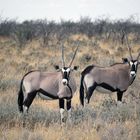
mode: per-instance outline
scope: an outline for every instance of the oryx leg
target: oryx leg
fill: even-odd
[[[33,101],[33,100],[35,97],[37,93],[37,91],[33,91],[29,93],[28,93],[26,98],[25,99],[23,103],[23,109],[24,113],[28,113],[28,110]]]
[[[89,102],[91,97],[97,85],[96,84],[95,82],[93,85],[94,86],[88,87],[86,98],[87,102],[88,104]]]
[[[68,113],[68,121],[71,122],[72,120],[71,107],[71,100],[67,100],[67,104],[66,105]]]
[[[61,124],[65,123],[66,121],[67,115],[66,117],[66,112],[64,108],[64,103],[65,105],[64,99],[59,99],[59,103],[60,113]]]
[[[122,104],[122,100],[123,92],[119,90],[117,92],[117,103],[118,105]]]

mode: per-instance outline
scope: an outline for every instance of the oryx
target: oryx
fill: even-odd
[[[140,51],[136,59],[133,59],[130,46],[128,45],[129,52],[130,56],[130,60],[126,59],[128,58],[123,58],[123,63],[116,63],[110,66],[106,67],[102,67],[94,65],[87,66],[82,72],[81,75],[80,94],[80,101],[83,106],[84,104],[84,98],[85,98],[87,103],[89,103],[91,97],[95,89],[100,92],[117,92],[117,101],[121,103],[123,94],[133,82],[136,77],[137,70],[140,63],[139,61]],[[85,96],[84,94],[84,90],[86,94]]]
[[[52,100],[57,99],[59,100],[59,104],[61,116],[61,122],[64,122],[64,113],[65,111],[64,106],[65,100],[63,99],[66,99],[67,104],[66,102],[67,107],[68,115],[70,115],[71,109],[71,100],[76,90],[76,83],[73,75],[73,71],[76,70],[77,70],[77,66],[74,66],[72,69],[72,64],[77,52],[78,48],[78,46],[75,51],[72,59],[68,67],[65,66],[64,57],[64,51],[62,46],[62,68],[59,68],[59,66],[55,66],[55,67],[57,70],[57,72],[42,72],[38,70],[29,72],[23,76],[22,81],[21,79],[20,89],[18,95],[18,101],[19,111],[25,113],[23,112],[28,112],[28,110],[34,99],[37,94],[42,98],[48,100]]]

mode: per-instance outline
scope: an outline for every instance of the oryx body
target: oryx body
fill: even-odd
[[[37,94],[42,98],[48,100],[52,100],[57,99],[59,100],[59,104],[61,116],[61,120],[62,122],[64,118],[63,114],[65,110],[64,109],[64,99],[66,99],[67,103],[67,109],[70,113],[71,107],[71,100],[76,90],[76,84],[73,73],[77,68],[78,67],[71,68],[71,66],[77,51],[77,48],[74,55],[74,56],[69,66],[70,67],[65,67],[64,60],[63,61],[63,66],[60,70],[58,66],[54,66],[57,70],[57,72],[46,72],[36,71],[32,71],[24,75],[24,76],[21,81],[20,88],[18,95],[18,101],[19,111],[22,112],[26,111],[27,112],[34,99]]]
[[[42,98],[48,100],[53,100],[57,99],[62,100],[67,99],[69,103],[71,99],[72,98],[74,93],[76,90],[76,85],[75,80],[71,72],[69,76],[70,77],[68,85],[64,85],[63,82],[63,78],[62,73],[61,71],[57,72],[48,73],[48,72],[35,71],[31,71],[24,76],[21,82],[20,90],[19,92],[19,96],[18,100],[19,106],[20,111],[24,111],[24,106],[27,110],[29,108],[32,103],[33,100],[37,94]],[[71,107],[72,106],[69,106],[69,110]]]
[[[82,105],[84,105],[84,98],[86,98],[88,104],[94,90],[98,90],[100,92],[105,92],[103,93],[110,92],[117,92],[117,99],[118,101],[122,101],[122,98],[123,94],[133,82],[136,77],[136,75],[139,63],[140,63],[138,60],[140,55],[140,53],[138,54],[137,59],[134,60],[132,57],[130,48],[129,46],[129,50],[131,59],[129,61],[127,58],[123,59],[123,63],[117,63],[107,67],[102,67],[94,65],[91,65],[85,68],[81,74],[81,78],[80,93],[80,100]],[[84,96],[84,91],[87,94],[85,95]]]
[[[70,77],[69,82],[69,86],[64,85],[62,81],[63,79],[61,72],[52,72],[52,73],[37,71],[32,71],[24,77],[23,82],[23,86],[22,84],[24,91],[25,95],[31,92],[36,91],[41,97],[47,96],[46,98],[46,100],[48,96],[48,99],[55,99],[64,98],[68,99],[72,97],[74,92],[76,91],[76,84],[71,72],[69,76]],[[45,96],[41,96],[42,94]]]
[[[100,92],[107,93],[113,92],[117,91],[118,99],[119,100],[121,100],[122,94],[123,92],[127,90],[127,89],[134,79],[134,77],[131,77],[130,74],[129,69],[129,65],[127,64],[122,63],[118,64],[115,64],[109,67],[101,67],[93,65],[88,66],[81,74],[81,85],[80,90],[81,100],[83,100],[82,96],[83,92],[84,92],[82,88],[85,88],[86,92],[86,98],[88,99],[88,103],[92,94],[95,89]],[[83,101],[81,101],[82,103],[83,105]]]

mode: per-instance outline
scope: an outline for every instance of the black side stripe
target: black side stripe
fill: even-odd
[[[58,96],[55,96],[49,93],[42,89],[40,89],[36,92],[42,93],[44,95],[49,97],[50,98],[54,99],[58,99]]]
[[[117,89],[115,89],[108,84],[104,83],[100,83],[102,84],[97,84],[97,86],[100,86],[104,88],[113,92],[117,91]]]
[[[125,92],[127,90],[121,90],[117,88],[115,89],[108,84],[104,83],[100,83],[102,84],[97,84],[97,86],[100,86],[104,88],[113,92],[119,91],[120,92]]]
[[[69,83],[67,86],[69,89],[72,95],[72,90],[70,86],[69,87]]]

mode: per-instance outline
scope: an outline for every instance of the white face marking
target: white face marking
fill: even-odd
[[[131,71],[130,74],[130,76],[136,76],[136,72],[135,71]]]
[[[130,65],[132,66],[133,64],[134,63],[130,61]]]
[[[66,71],[63,67],[62,70],[63,73]]]
[[[66,73],[70,72],[70,68],[67,68],[66,71],[63,67],[62,70],[63,74],[64,72],[68,72]]]
[[[70,68],[68,68],[67,67],[66,72],[70,72]]]
[[[135,68],[137,66],[138,62],[136,62],[138,61],[134,62]]]
[[[62,83],[65,85],[67,85],[68,82],[67,79],[62,79]]]

